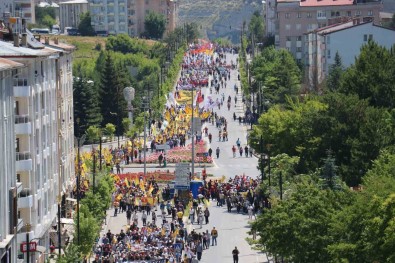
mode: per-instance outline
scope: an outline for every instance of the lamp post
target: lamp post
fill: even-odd
[[[146,122],[147,118],[146,117],[146,113],[145,111],[150,109],[151,90],[151,88],[149,85],[148,88],[146,91],[146,96],[143,97],[143,102],[142,104],[144,112],[144,143],[143,147],[144,165],[144,176],[146,176],[146,141],[147,137],[146,130],[147,127]]]
[[[61,256],[61,197],[60,192],[57,198],[58,206],[58,227],[57,225],[58,231],[58,258],[62,257]]]
[[[133,111],[132,100],[134,100],[135,94],[135,89],[132,87],[125,87],[123,90],[123,94],[126,101],[127,101],[127,105],[128,117],[130,121],[130,125],[129,129],[132,127],[133,123]]]
[[[117,116],[117,127],[116,131],[117,135],[117,143],[119,149],[120,146],[120,137],[119,133],[120,127],[120,117],[118,113],[110,112],[111,115],[116,116]]]
[[[86,136],[85,134],[79,138],[75,137],[75,144],[77,144],[77,160],[78,164],[77,166],[78,170],[77,175],[77,244],[80,245],[80,209],[79,205],[80,201],[80,183],[81,171],[80,148],[83,144],[85,140]]]
[[[26,250],[27,263],[30,263],[30,239],[31,223],[30,225],[29,223],[25,225],[26,229],[26,238],[27,252]]]

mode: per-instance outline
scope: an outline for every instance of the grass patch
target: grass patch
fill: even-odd
[[[259,240],[260,239],[255,239],[254,241],[254,239],[250,237],[246,237],[245,239],[249,245],[250,245],[253,250],[263,250],[263,247]]]

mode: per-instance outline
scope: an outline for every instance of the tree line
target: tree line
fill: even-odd
[[[271,176],[272,184],[269,190],[268,181],[268,162],[261,158],[259,168],[263,168],[264,181],[260,187],[261,194],[272,201],[271,209],[265,209],[253,225],[253,229],[258,231],[264,250],[274,255],[278,255],[290,262],[393,262],[395,257],[394,249],[393,220],[395,213],[394,199],[395,195],[393,169],[395,165],[394,137],[395,61],[394,49],[388,50],[369,40],[362,48],[353,65],[346,69],[342,66],[341,59],[337,54],[335,64],[331,66],[322,94],[302,93],[300,82],[303,72],[286,51],[267,48],[253,61],[251,70],[254,80],[253,86],[259,83],[265,97],[269,101],[250,135],[250,143],[258,153],[270,154],[272,158]],[[284,200],[279,200],[280,182]]]

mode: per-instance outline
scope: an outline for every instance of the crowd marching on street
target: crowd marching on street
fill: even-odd
[[[266,200],[261,200],[255,192],[259,184],[258,180],[245,175],[237,175],[222,182],[205,178],[203,186],[199,188],[199,197],[196,201],[191,197],[189,203],[179,199],[176,194],[172,199],[167,194],[161,195],[160,186],[152,179],[144,181],[140,178],[131,182],[119,178],[113,197],[114,217],[125,216],[127,223],[120,232],[115,233],[110,230],[100,237],[94,249],[95,263],[143,262],[162,263],[195,263],[204,258],[204,251],[216,246],[219,235],[218,229],[210,224],[209,202],[216,202],[218,207],[227,206],[227,211],[248,214],[249,220],[263,207],[270,205]],[[233,88],[234,97],[229,95],[226,99],[224,90],[229,89],[229,79],[239,66],[237,61],[226,64],[226,55],[236,52],[231,48],[224,48],[208,43],[205,44],[191,44],[182,64],[182,71],[174,92],[168,98],[165,115],[172,120],[178,117],[177,122],[185,122],[182,116],[188,109],[173,102],[181,96],[183,90],[196,90],[196,104],[204,107],[198,107],[199,114],[205,115],[202,132],[208,140],[208,153],[210,157],[214,154],[216,158],[220,158],[221,151],[226,151],[218,146],[212,149],[210,145],[215,139],[216,134],[209,129],[218,130],[217,142],[236,141],[231,149],[225,149],[232,153],[233,158],[240,157],[252,158],[253,152],[249,146],[239,138],[230,138],[228,128],[229,120],[219,114],[226,100],[227,111],[243,102],[237,99],[240,90],[236,84]],[[166,143],[171,147],[185,146],[189,136],[196,140],[196,134],[192,134],[190,125],[173,125],[171,133],[165,134],[160,131],[172,124],[165,120],[158,122],[153,122],[149,132],[157,135],[151,137],[150,145],[151,151],[155,151],[156,145]],[[142,161],[142,150],[133,145],[111,150],[114,160],[119,160],[115,165],[117,174],[121,172],[120,162],[124,164]],[[233,121],[242,124],[249,124],[252,120],[251,115],[237,116],[236,111],[233,115]],[[238,262],[240,251],[236,248],[229,252],[234,262]],[[211,52],[201,52],[203,45],[209,45]],[[151,199],[143,204],[141,199],[148,194]],[[167,156],[160,154],[159,164],[163,163]],[[202,89],[210,89],[210,95],[204,96]],[[214,91],[220,97],[214,100],[212,95]],[[203,225],[209,228],[203,231]]]

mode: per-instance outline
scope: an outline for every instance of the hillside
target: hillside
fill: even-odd
[[[180,24],[187,22],[196,22],[200,27],[200,32],[202,37],[212,39],[223,37],[228,38],[234,43],[240,43],[240,34],[243,22],[244,20],[248,23],[253,12],[257,10],[263,11],[262,0],[257,1],[249,0],[245,1],[239,0],[231,0],[227,1],[221,0],[180,0],[179,7],[179,20]]]

